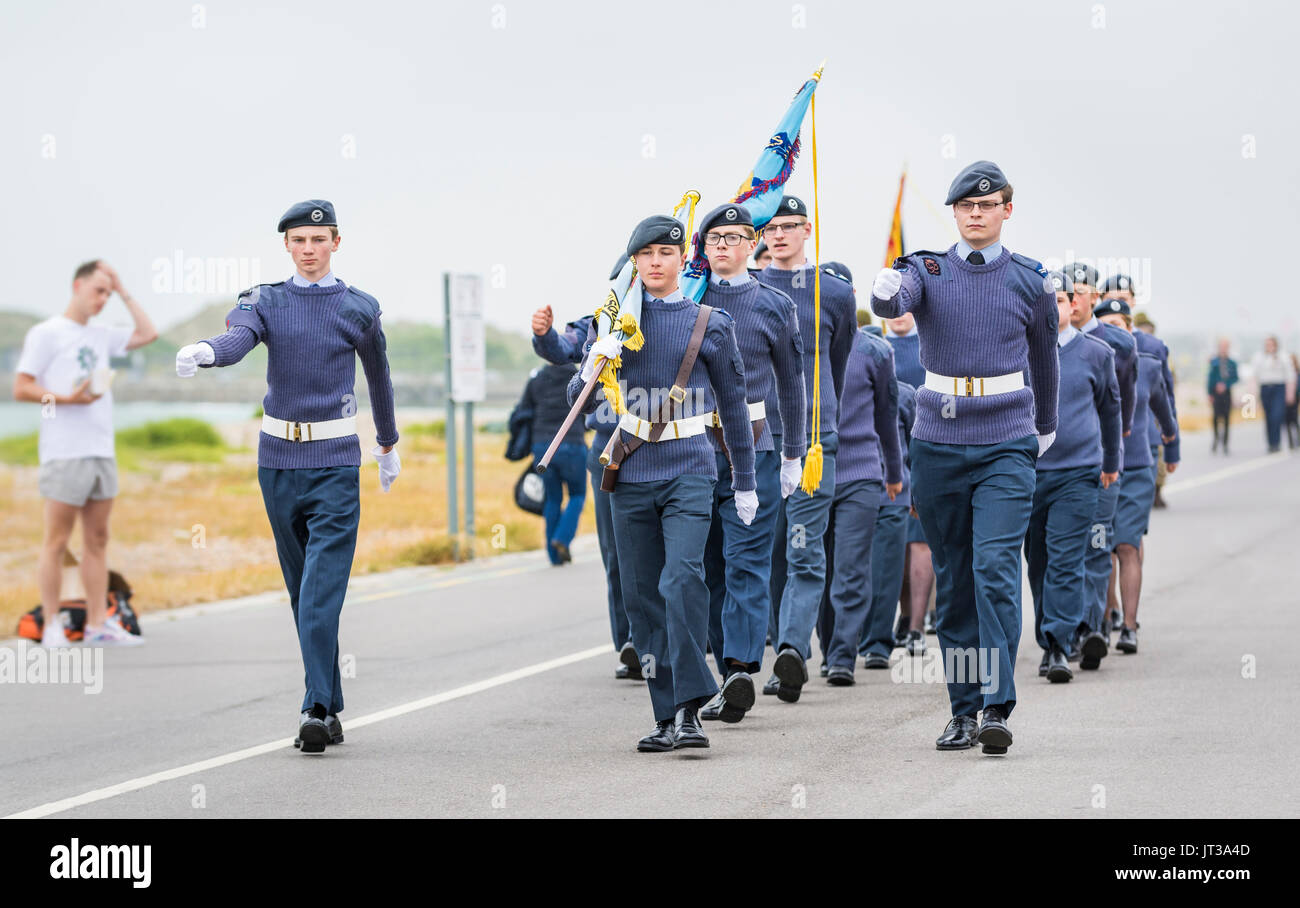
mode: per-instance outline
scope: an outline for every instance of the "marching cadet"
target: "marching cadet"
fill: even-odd
[[[717,419],[709,428],[715,452],[718,478],[713,497],[712,523],[704,558],[706,580],[710,593],[709,637],[714,658],[723,679],[722,689],[701,711],[701,719],[738,723],[754,704],[756,692],[751,674],[761,667],[769,620],[770,556],[777,512],[799,481],[806,442],[804,438],[805,385],[798,321],[792,299],[752,277],[745,266],[756,238],[751,215],[744,206],[728,202],[707,214],[699,225],[699,250],[707,257],[711,275],[701,303],[730,314],[744,366],[746,396],[755,450],[755,481],[760,507],[749,524],[741,520],[734,502],[729,455]],[[781,452],[775,450],[766,414],[779,412],[786,429]]]
[[[334,207],[326,200],[310,200],[291,206],[277,225],[297,269],[291,280],[260,285],[242,293],[226,320],[226,333],[179,349],[175,367],[179,377],[193,377],[197,367],[225,367],[239,362],[259,341],[268,347],[267,388],[258,453],[258,477],[297,628],[307,685],[296,742],[304,754],[317,754],[344,740],[338,715],[344,708],[339,665],[338,627],[354,553],[360,513],[359,490],[360,453],[354,411],[355,363],[359,355],[366,375],[378,442],[371,452],[378,460],[381,489],[386,493],[400,471],[393,395],[378,300],[334,277],[329,263],[340,242]]]
[[[609,407],[605,406],[586,416],[585,427],[596,431],[588,453],[587,468],[591,478],[599,549],[607,580],[607,601],[612,640],[619,653],[619,663],[615,669],[615,678],[640,681],[644,678],[640,662],[633,643],[628,617],[624,606],[617,559],[617,540],[613,530],[609,493],[601,488],[603,467],[598,460],[618,422]],[[538,356],[553,364],[580,363],[585,353],[585,344],[593,319],[590,315],[568,323],[562,335],[553,329],[553,316],[549,305],[536,310],[532,317],[533,347]],[[620,254],[616,267],[621,270],[624,258]]]
[[[1123,624],[1118,613],[1107,619],[1108,587],[1112,571],[1112,563],[1115,511],[1122,479],[1124,456],[1121,451],[1121,480],[1099,490],[1097,511],[1088,534],[1089,541],[1085,557],[1085,597],[1084,626],[1079,634],[1080,645],[1071,651],[1070,660],[1079,659],[1081,669],[1096,669],[1109,650],[1109,631]],[[1128,331],[1099,321],[1093,310],[1099,299],[1097,271],[1089,265],[1072,263],[1064,266],[1063,273],[1070,277],[1074,288],[1072,304],[1072,325],[1082,332],[1107,342],[1115,353],[1115,367],[1121,402],[1122,438],[1127,449],[1136,403],[1137,359],[1136,342]],[[1093,657],[1081,656],[1084,648],[1088,648]]]
[[[1007,721],[1017,701],[1013,674],[1020,631],[1021,547],[1029,521],[1035,485],[1035,462],[1051,445],[1057,429],[1057,305],[1041,264],[1005,249],[1000,238],[1003,223],[1012,214],[1012,187],[995,163],[980,160],[958,173],[947,194],[962,239],[944,253],[919,251],[897,259],[894,269],[883,269],[873,283],[872,306],[877,314],[893,318],[908,310],[915,316],[927,384],[919,392],[911,448],[913,501],[932,549],[938,582],[937,622],[953,716],[935,746],[942,750],[966,749],[979,742],[985,754],[1003,754],[1013,741]],[[983,724],[975,723],[982,704]]]
[[[759,240],[752,254],[752,258],[754,263],[754,269],[760,271],[766,268],[771,262],[772,258],[771,253],[764,241]]]
[[[639,327],[645,343],[638,351],[625,350],[615,333],[594,341],[568,391],[572,403],[594,374],[599,356],[620,363],[629,412],[621,415],[603,485],[610,491],[613,529],[618,538],[619,573],[636,649],[645,667],[656,726],[636,744],[639,751],[651,752],[710,746],[699,722],[698,709],[719,691],[705,659],[709,601],[703,565],[717,475],[716,457],[704,434],[716,410],[731,463],[735,507],[743,523],[752,522],[760,504],[755,488],[753,439],[745,396],[745,373],[730,315],[684,298],[677,286],[687,241],[683,224],[671,217],[656,215],[639,222],[629,240],[625,254],[634,259],[645,290]],[[597,407],[595,393],[585,404],[589,412]]]
[[[888,488],[882,489],[872,546],[871,582],[872,587],[870,610],[858,648],[867,669],[885,669],[889,667],[889,657],[896,640],[892,629],[895,611],[899,607],[906,564],[909,524],[918,522],[911,514],[911,495],[908,450],[915,417],[915,387],[900,379],[898,383],[898,429],[902,458],[901,489],[893,496]],[[924,655],[926,648],[924,634],[918,624],[908,630],[904,643],[908,654],[914,656]]]
[[[1137,614],[1142,578],[1142,538],[1146,531],[1154,492],[1154,464],[1147,441],[1148,421],[1154,416],[1158,421],[1163,441],[1168,444],[1177,438],[1177,424],[1169,405],[1159,357],[1151,353],[1140,352],[1138,385],[1131,443],[1125,445],[1123,470],[1115,518],[1114,547],[1118,563],[1119,593],[1123,608],[1123,622],[1116,647],[1121,653],[1137,653]],[[1131,312],[1126,301],[1110,298],[1100,304],[1094,314],[1105,322],[1132,332]]]
[[[823,539],[835,488],[838,409],[843,393],[847,363],[857,332],[855,299],[852,285],[837,268],[824,267],[820,285],[820,325],[816,319],[814,299],[816,275],[803,250],[813,230],[805,203],[796,197],[786,195],[763,231],[774,260],[761,274],[761,280],[790,296],[796,304],[802,343],[810,430],[815,376],[819,373],[820,439],[823,463],[821,483],[811,496],[799,487],[785,501],[786,526],[777,539],[777,547],[785,540],[786,575],[776,621],[774,677],[767,683],[784,702],[797,702],[808,679],[807,662],[811,655],[811,638],[822,600],[826,578],[826,553]]]
[[[1081,333],[1071,325],[1072,283],[1064,273],[1051,272],[1058,308],[1059,388],[1058,421],[1061,428],[1052,446],[1038,459],[1033,506],[1025,541],[1026,558],[1035,614],[1035,636],[1044,653],[1038,673],[1054,683],[1067,682],[1073,677],[1066,655],[1083,621],[1084,560],[1088,530],[1097,507],[1099,483],[1103,489],[1118,480],[1122,432],[1118,385],[1114,370],[1114,353],[1104,341]],[[1091,662],[1096,644],[1092,643],[1087,654]]]
[[[1207,392],[1212,401],[1214,439],[1212,443],[1211,453],[1217,452],[1221,442],[1224,455],[1228,454],[1228,443],[1230,416],[1232,401],[1232,386],[1238,382],[1238,364],[1230,357],[1230,341],[1226,338],[1220,338],[1217,347],[1217,356],[1211,361],[1207,376]]]
[[[873,542],[882,494],[893,500],[902,489],[902,455],[898,440],[898,389],[891,345],[864,329],[859,329],[848,361],[839,421],[834,497],[830,514],[829,597],[832,621],[821,637],[826,654],[828,684],[845,687],[855,683],[854,668],[872,606],[874,549]]]
[[[934,633],[933,612],[929,607],[935,579],[930,548],[925,539],[919,519],[911,512],[909,507],[903,587],[899,630],[902,630],[902,610],[906,607],[908,618],[905,634],[895,633],[896,641],[906,643],[910,652],[926,650],[923,635]],[[925,369],[920,363],[918,338],[912,313],[904,313],[897,318],[887,320],[888,334],[886,338],[894,348],[896,373],[899,381],[911,385],[914,390],[924,385]]]

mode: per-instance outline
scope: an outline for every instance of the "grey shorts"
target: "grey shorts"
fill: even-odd
[[[38,490],[43,498],[55,500],[76,507],[82,507],[90,500],[112,499],[117,496],[118,486],[116,464],[114,458],[98,457],[85,457],[54,460],[40,465],[38,476]]]

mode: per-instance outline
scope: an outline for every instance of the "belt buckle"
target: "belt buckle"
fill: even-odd
[[[302,441],[301,432],[301,423],[296,421],[293,424],[293,435],[291,441],[300,442]],[[286,439],[289,440],[288,431],[288,426],[286,426]]]
[[[680,404],[684,402],[686,397],[686,393],[685,389],[675,383],[669,390],[668,397],[675,402]]]
[[[965,396],[969,397],[974,395],[974,387],[973,378],[968,376],[969,377],[965,377]]]

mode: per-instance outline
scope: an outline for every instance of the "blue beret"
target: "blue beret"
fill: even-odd
[[[1071,263],[1064,266],[1063,273],[1069,275],[1073,283],[1083,283],[1095,288],[1097,287],[1099,274],[1096,269],[1091,266],[1080,263]]]
[[[318,198],[294,204],[282,217],[276,231],[282,233],[294,227],[305,226],[337,226],[337,221],[332,203]]]
[[[634,230],[628,242],[625,255],[632,257],[641,249],[652,244],[683,246],[687,241],[685,228],[681,222],[672,217],[664,215],[655,215],[641,221]]]
[[[842,263],[834,261],[830,261],[821,263],[824,270],[830,273],[843,278],[851,283],[852,281],[852,275],[850,269]]]
[[[1054,292],[1065,292],[1070,295],[1074,292],[1073,281],[1069,275],[1060,271],[1051,271],[1048,276],[1048,280],[1051,284]]]
[[[781,201],[777,209],[772,216],[774,218],[778,216],[797,216],[808,217],[808,211],[807,207],[803,201],[796,197],[787,195]]]
[[[1007,187],[1008,182],[1000,168],[992,161],[977,161],[961,171],[951,183],[945,205],[951,205],[963,198],[983,196]]]
[[[1108,278],[1101,284],[1100,289],[1103,293],[1114,290],[1135,292],[1135,287],[1133,281],[1129,276],[1122,274],[1115,274]]]
[[[1127,316],[1131,316],[1131,309],[1126,301],[1112,298],[1101,302],[1093,310],[1093,315],[1100,316],[1110,314],[1119,314]]]
[[[753,226],[752,216],[745,206],[735,203],[727,203],[714,209],[707,214],[700,223],[699,234],[701,238],[715,226]]]
[[[753,258],[756,260],[769,251],[765,241],[759,240],[753,253]]]

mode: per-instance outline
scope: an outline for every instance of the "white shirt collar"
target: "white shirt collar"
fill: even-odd
[[[1090,334],[1094,332],[1099,325],[1099,320],[1094,314],[1085,325],[1079,330]]]
[[[1065,330],[1059,332],[1057,340],[1058,348],[1062,348],[1072,340],[1080,332],[1071,325],[1067,325]]]
[[[753,278],[746,269],[741,274],[725,279],[730,287],[744,284]],[[724,279],[714,272],[710,272],[710,280],[712,284],[720,284]]]
[[[316,281],[309,281],[300,274],[295,272],[292,278],[293,285],[301,287],[308,287],[313,286],[326,287],[334,285],[337,281],[331,270],[325,275]]]
[[[1000,242],[995,243],[983,249],[979,250],[983,256],[986,264],[990,263],[1000,256],[1003,248]],[[957,254],[963,261],[967,260],[970,254],[975,250],[963,239],[957,243]]]

